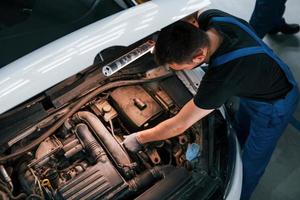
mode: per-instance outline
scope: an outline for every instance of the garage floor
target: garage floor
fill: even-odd
[[[290,125],[288,127],[282,136],[274,152],[271,160],[260,182],[253,195],[251,200],[300,200],[300,131]],[[264,39],[273,49],[290,67],[299,83],[300,85],[300,33],[292,36],[279,35],[270,37],[268,36]],[[212,2],[211,8],[216,8],[225,11],[242,18],[248,21],[254,8],[255,0],[242,0],[244,1],[236,0],[211,0]],[[300,23],[300,17],[299,13],[300,9],[300,4],[298,0],[288,0],[286,5],[285,18],[287,22],[294,23]],[[294,117],[300,121],[300,106],[299,105]]]

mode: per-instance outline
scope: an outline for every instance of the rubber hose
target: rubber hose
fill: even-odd
[[[106,155],[104,152],[104,151],[100,145],[90,131],[86,124],[81,123],[76,126],[75,130],[77,134],[84,144],[85,148],[89,154],[93,158],[95,162],[98,161],[105,162],[107,159]]]
[[[129,166],[131,165],[131,161],[127,153],[110,133],[103,124],[97,117],[97,116],[90,112],[84,111],[80,111],[73,116],[73,120],[77,122],[83,122],[87,124],[90,128],[97,136],[101,141],[102,142],[104,147],[110,154],[116,162],[116,164],[120,165],[121,166]]]
[[[134,199],[139,200],[144,200],[163,199],[167,199],[173,194],[181,187],[187,183],[191,179],[189,174],[187,170],[183,168],[173,168],[165,167],[167,168],[160,169],[158,168],[154,174],[158,176],[160,176],[161,180],[156,183],[151,187],[136,198]]]

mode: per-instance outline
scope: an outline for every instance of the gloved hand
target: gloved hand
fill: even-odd
[[[124,136],[125,140],[123,142],[124,147],[128,150],[135,153],[139,151],[140,149],[141,151],[142,145],[139,141],[138,142],[137,135],[139,133],[134,133],[127,136]]]

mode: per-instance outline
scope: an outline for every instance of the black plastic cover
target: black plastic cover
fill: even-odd
[[[91,167],[86,169],[86,171],[79,175],[62,187],[59,191],[60,194],[63,199],[69,199],[76,200],[83,199],[87,200],[98,199],[103,199],[113,191],[117,189],[117,187],[123,184],[124,182],[123,180],[109,160],[105,162],[100,162],[95,165]]]
[[[186,88],[186,87],[176,76],[172,76],[172,77],[167,78],[160,82],[160,84],[161,86],[177,105],[181,107],[185,105],[193,96]]]

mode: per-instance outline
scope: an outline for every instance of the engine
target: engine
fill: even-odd
[[[155,194],[145,192],[152,187],[156,187],[160,197],[167,197],[172,192],[176,191],[180,185],[187,185],[191,180],[189,171],[195,168],[195,162],[202,163],[201,150],[203,143],[202,125],[200,121],[181,136],[167,140],[147,144],[143,150],[135,154],[126,151],[122,145],[125,136],[137,131],[154,126],[163,120],[175,115],[179,110],[177,104],[161,86],[158,82],[149,84],[126,86],[116,88],[98,96],[86,104],[76,113],[68,119],[64,123],[54,134],[45,140],[33,151],[25,156],[18,164],[18,177],[20,190],[33,199],[37,197],[45,199],[156,199]],[[185,153],[190,150],[191,146],[197,147],[192,156]]]
[[[120,186],[124,181],[109,159],[106,153],[90,130],[94,127],[89,127],[84,123],[78,122],[63,139],[54,136],[41,143],[35,154],[35,158],[21,170],[20,178],[23,186],[27,193],[46,193],[47,198],[62,199],[96,199],[101,198],[108,194],[114,188]],[[94,123],[101,123],[100,120]]]

